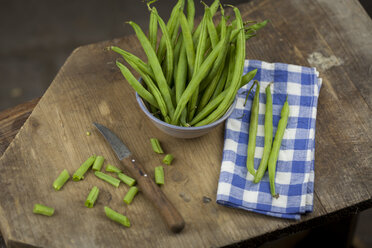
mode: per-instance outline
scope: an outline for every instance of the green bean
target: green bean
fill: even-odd
[[[270,83],[265,89],[266,93],[266,104],[264,130],[264,147],[262,159],[261,158],[260,164],[254,178],[254,183],[258,183],[262,178],[267,169],[268,164],[268,160],[270,153],[272,145],[273,139],[273,126],[272,99],[270,87]]]
[[[169,165],[171,164],[174,158],[175,157],[171,154],[167,154],[163,159],[163,163]]]
[[[216,87],[211,97],[211,100],[217,97],[223,90],[227,79],[228,73],[228,64],[225,64],[221,77],[220,77]],[[225,59],[228,61],[229,61],[229,59]]]
[[[144,73],[148,74],[151,78],[155,79],[154,74],[150,66],[148,65],[139,58],[136,56],[124,50],[119,48],[120,47],[111,46],[110,49],[122,55],[126,61],[131,61],[137,65]]]
[[[98,171],[100,171],[102,167],[104,161],[104,157],[102,156],[97,156],[94,162],[92,169]]]
[[[217,11],[219,6],[220,6],[220,2],[219,0],[215,0],[211,5],[209,8],[210,8],[210,11],[212,18],[216,12]],[[200,23],[193,34],[193,39],[195,44],[198,40],[199,36],[201,32],[201,26]]]
[[[269,178],[270,185],[271,195],[276,198],[280,196],[275,192],[275,179],[276,165],[280,148],[282,140],[287,125],[289,114],[289,112],[288,95],[282,108],[281,113],[281,118],[279,121],[272,148],[270,154],[268,162],[268,166]]]
[[[227,110],[231,105],[235,98],[237,92],[240,87],[240,84],[243,72],[244,67],[245,55],[245,40],[243,27],[243,23],[240,12],[238,8],[234,7],[234,11],[238,25],[237,24],[237,28],[240,29],[240,34],[239,32],[236,47],[236,52],[235,56],[236,60],[236,65],[234,69],[234,73],[231,82],[231,86],[230,86],[226,96],[216,110],[213,111],[207,118],[197,124],[200,125],[204,125],[215,121],[225,114]],[[230,34],[226,36],[229,38]]]
[[[176,106],[177,105],[176,98],[175,94],[176,94],[175,90],[175,86],[173,86],[171,90],[171,97],[173,105]]]
[[[221,4],[220,3],[221,15],[221,19],[219,25],[218,25],[220,28],[217,27],[216,29],[217,33],[221,34],[220,35],[220,39],[225,36],[227,25],[226,27],[227,18],[225,17],[224,10]]]
[[[217,45],[212,51],[201,65],[199,69],[196,74],[189,83],[182,95],[180,100],[172,117],[172,124],[177,124],[180,117],[181,113],[197,87],[198,87],[200,83],[206,75],[216,59],[218,55],[221,51],[223,48],[224,43],[225,45],[225,40],[220,40],[220,41]],[[228,31],[227,36],[226,34],[226,39],[229,37],[231,32]]]
[[[138,187],[134,186],[132,186],[126,194],[123,200],[128,206],[132,201],[135,196],[138,192]]]
[[[73,175],[73,181],[78,181],[84,179],[84,175],[93,164],[96,158],[96,155],[93,155],[87,159],[75,172]]]
[[[227,40],[222,51],[218,56],[212,68],[206,77],[203,81],[200,86],[200,90],[202,91],[206,88],[207,88],[209,84],[213,79],[216,75],[219,70],[220,67],[224,65],[229,48],[228,41],[229,40]],[[228,27],[226,31],[231,31],[231,27]],[[235,61],[233,61],[233,64],[235,64]]]
[[[161,93],[151,78],[151,77],[141,70],[134,62],[130,60],[126,60],[132,68],[139,73],[143,80],[146,84],[151,93],[155,99],[158,105],[158,109],[160,109],[162,116],[163,114],[164,119],[168,124],[171,118],[168,116],[168,112],[166,104],[161,94]]]
[[[107,165],[105,170],[106,172],[121,173],[122,171],[118,168],[117,167],[110,164],[108,165]]]
[[[89,208],[93,208],[94,205],[97,199],[99,194],[99,190],[98,187],[94,186],[91,190],[85,202],[85,206]]]
[[[190,123],[191,126],[198,126],[198,123],[201,121],[213,111],[218,107],[227,94],[227,90],[221,92],[217,97],[213,99],[202,109],[200,111],[194,118]]]
[[[67,170],[65,169],[64,169],[53,183],[53,187],[56,191],[60,190],[63,186],[68,180],[70,177],[70,176]]]
[[[117,188],[118,188],[120,184],[120,180],[111,176],[106,174],[99,171],[96,171],[95,174],[96,176],[104,181],[108,182],[109,183]]]
[[[185,45],[186,52],[188,65],[189,69],[189,74],[190,72],[192,76],[194,70],[195,56],[194,44],[192,40],[192,37],[187,20],[184,14],[182,13],[180,13],[180,23],[182,31],[184,45]]]
[[[140,42],[143,47],[146,54],[148,58],[148,61],[153,71],[156,72],[154,76],[159,87],[159,89],[167,106],[168,110],[171,115],[173,115],[174,110],[174,106],[173,106],[170,93],[170,89],[165,78],[161,67],[154,50],[151,45],[146,36],[141,29],[137,24],[133,22],[129,22],[129,23],[133,28]]]
[[[181,37],[178,31],[179,31],[180,24],[179,23],[179,14],[176,20],[176,23],[172,33],[170,33],[171,40],[173,48],[174,48],[176,44],[179,37]]]
[[[227,28],[226,30],[222,30],[221,36],[222,40],[225,40],[223,51],[219,54],[215,62],[213,67],[210,72],[206,78],[202,83],[208,82],[207,83],[209,84],[207,88],[205,90],[200,101],[198,108],[200,110],[207,104],[214,92],[219,82],[224,69],[224,62],[226,59],[227,54],[228,50],[228,38],[225,39]],[[212,80],[209,83],[208,80]]]
[[[205,10],[205,14],[202,21],[202,27],[201,34],[198,41],[196,52],[194,67],[194,70],[192,76],[194,77],[197,71],[201,64],[202,64],[205,53],[207,34],[208,36],[207,23],[208,15],[210,15],[210,11],[208,7],[206,7]],[[192,119],[196,110],[198,99],[199,91],[199,87],[197,86],[192,96],[188,105],[188,120]]]
[[[230,84],[231,84],[231,80],[234,74],[234,70],[235,64],[234,62],[235,58],[235,46],[233,45],[232,44],[230,48],[229,64],[228,75],[225,86],[225,89],[229,88]]]
[[[189,25],[190,30],[193,31],[194,26],[195,10],[194,0],[187,0],[187,18]]]
[[[227,94],[228,90],[229,89],[227,89],[223,91],[217,96],[210,101],[197,115],[190,123],[190,125],[200,126],[199,123],[201,121],[209,114],[218,107]],[[239,87],[241,87],[248,83],[255,75],[257,71],[257,69],[254,70],[249,72],[244,76],[243,77]]]
[[[181,34],[178,40],[177,39],[177,44],[175,45],[174,52],[174,80],[176,77],[176,73],[177,69],[176,68],[177,66],[179,61],[177,60],[179,59],[183,44],[183,38]]]
[[[222,65],[217,73],[217,74],[209,85],[205,90],[198,105],[198,110],[199,110],[203,109],[206,104],[208,103],[214,92],[220,79],[223,72],[224,67]]]
[[[131,86],[135,89],[138,94],[149,103],[159,109],[159,106],[155,99],[153,95],[145,89],[133,75],[126,66],[117,61],[116,60],[116,64],[119,68],[123,75]]]
[[[163,154],[164,152],[162,148],[158,139],[156,138],[150,138],[150,140],[153,151],[159,154]]]
[[[257,69],[253,69],[255,70],[250,71],[243,76],[241,82],[241,86],[239,87],[241,87],[250,82],[255,76],[258,70]]]
[[[106,206],[105,205],[104,209],[106,216],[112,220],[119,223],[124,226],[129,227],[130,227],[130,223],[129,219],[125,216],[120,214],[117,212]]]
[[[202,21],[201,28],[201,33],[199,37],[196,51],[195,62],[195,69],[193,73],[193,77],[195,74],[195,73],[202,63],[203,61],[203,57],[205,53],[206,49],[206,40],[208,36],[208,28],[207,26],[208,16],[210,16],[210,11],[209,7],[206,7],[205,10],[205,14]]]
[[[156,50],[157,40],[157,33],[158,29],[157,16],[156,18],[157,11],[155,7],[151,8],[150,7],[148,3],[148,7],[150,11],[149,31],[149,40],[154,50]]]
[[[169,33],[169,36],[172,37],[177,25],[177,22],[179,18],[179,14],[182,12],[184,4],[184,0],[179,0],[172,10],[170,17],[167,24],[167,28]],[[162,37],[160,41],[160,42],[157,53],[157,57],[161,64],[162,60],[163,62],[164,53],[165,55],[166,42],[164,37]]]
[[[155,180],[156,184],[162,184],[163,186],[164,182],[164,171],[163,166],[158,166],[156,167],[155,168]]]
[[[259,107],[259,105],[260,85],[258,81],[255,81],[256,85],[256,90],[254,98],[252,103],[250,120],[249,127],[249,138],[247,150],[247,160],[246,164],[247,166],[248,172],[254,176],[255,176],[256,172],[254,168],[254,157],[256,145],[256,140],[258,123]]]
[[[117,175],[121,181],[128,185],[129,186],[133,186],[136,182],[136,180],[122,173],[118,173]]]
[[[186,49],[184,45],[182,45],[181,51],[177,67],[177,71],[175,81],[175,88],[176,92],[175,93],[176,101],[177,105],[185,88],[187,79],[187,64]],[[180,119],[181,124],[185,126],[186,124],[187,126],[186,119],[187,114],[186,109],[182,112]]]
[[[166,75],[166,79],[168,84],[170,86],[173,75],[173,48],[171,38],[170,36],[167,28],[166,25],[161,17],[156,12],[155,14],[157,18],[159,25],[162,31],[163,36],[162,37],[164,38],[166,46]]]
[[[207,28],[211,43],[213,49],[216,46],[219,40],[217,32],[214,24],[213,21],[210,11],[209,7],[208,9],[207,22]]]
[[[54,213],[54,208],[49,207],[41,204],[34,204],[33,213],[37,214],[46,215],[44,216],[49,216],[49,217],[53,215]]]
[[[187,60],[186,49],[184,45],[183,45],[181,49],[181,51],[179,59],[177,68],[177,72],[175,80],[176,94],[176,101],[178,105],[178,103],[184,90],[186,85],[187,73]]]

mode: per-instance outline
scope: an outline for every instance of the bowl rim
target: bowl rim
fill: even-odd
[[[186,127],[178,126],[171,124],[165,122],[153,116],[145,105],[142,99],[137,92],[135,92],[136,98],[136,99],[142,110],[150,119],[163,126],[177,130],[187,131],[187,130],[191,131],[195,131],[202,130],[214,127],[218,125],[227,119],[232,113],[236,105],[237,101],[237,97],[235,97],[235,99],[225,114],[220,118],[216,121],[209,124],[198,127]]]

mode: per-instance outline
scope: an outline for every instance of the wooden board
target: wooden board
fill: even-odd
[[[140,111],[135,101],[134,94],[114,65],[116,55],[104,50],[106,46],[115,44],[144,58],[144,54],[134,36],[77,48],[71,55],[17,136],[6,151],[0,162],[0,228],[9,247],[26,245],[48,247],[135,247],[139,246],[160,247],[189,247],[220,246],[248,240],[260,242],[283,232],[291,232],[319,224],[327,217],[336,217],[356,208],[363,209],[371,206],[371,144],[372,134],[369,69],[372,62],[371,47],[371,21],[357,2],[350,4],[342,3],[332,6],[326,1],[273,1],[267,0],[254,2],[240,6],[244,19],[270,19],[271,23],[259,37],[248,42],[247,47],[248,57],[252,59],[307,65],[309,56],[319,51],[323,56],[318,67],[326,68],[320,73],[325,82],[320,93],[316,138],[316,175],[314,201],[314,211],[298,222],[278,219],[240,210],[231,209],[217,205],[215,200],[223,142],[223,125],[209,134],[195,140],[180,140],[168,137],[157,130]],[[82,182],[70,182],[59,192],[54,192],[50,184],[64,167],[72,173],[87,157],[94,153],[104,155],[109,163],[117,164],[116,157],[100,135],[92,128],[91,121],[97,121],[115,130],[149,171],[161,163],[161,157],[153,153],[148,141],[150,137],[157,137],[163,142],[165,150],[177,156],[172,167],[166,167],[166,183],[163,190],[180,211],[186,221],[186,229],[180,234],[173,234],[169,232],[154,208],[140,194],[129,207],[121,202],[127,188],[123,184],[118,189],[97,180],[91,172]],[[103,211],[104,204],[127,215],[132,220],[132,228],[125,228],[107,220]],[[32,215],[33,203],[42,203],[56,207],[56,214],[51,218]],[[91,209],[84,208],[84,201],[93,184],[101,188],[101,194],[95,208]],[[326,69],[327,61],[332,55],[341,60],[340,64]],[[363,39],[357,38],[354,29],[364,34]],[[203,196],[213,199],[208,203],[203,202]],[[92,131],[92,136],[86,136],[85,131]]]

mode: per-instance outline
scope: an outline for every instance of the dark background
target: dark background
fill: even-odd
[[[42,96],[70,53],[79,46],[129,35],[133,33],[131,27],[124,22],[131,20],[139,24],[143,29],[147,29],[149,17],[146,4],[140,0],[108,0],[104,1],[96,0],[83,1],[63,0],[0,0],[0,106],[0,111],[32,99]],[[352,246],[362,248],[372,246],[371,228],[372,210],[368,210],[361,213],[358,219]],[[155,4],[160,14],[166,21],[176,0],[160,0]],[[371,17],[372,11],[372,0],[359,0]],[[226,0],[221,2],[235,5],[250,1],[248,0]],[[201,15],[203,11],[202,5],[195,1],[197,9],[196,15]],[[303,238],[307,233],[302,233],[292,239]],[[0,237],[0,248],[4,246]],[[213,1],[204,0],[208,5]]]

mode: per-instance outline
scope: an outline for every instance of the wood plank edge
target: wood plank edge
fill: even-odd
[[[370,199],[350,206],[346,208],[342,209],[320,216],[315,217],[304,221],[300,221],[287,227],[270,232],[254,237],[247,241],[240,241],[230,245],[224,246],[225,248],[246,247],[257,247],[267,242],[275,240],[303,231],[318,227],[333,221],[338,221],[344,218],[353,216],[359,213],[364,210],[368,209],[372,207],[372,199]],[[302,217],[306,217],[305,213]]]

